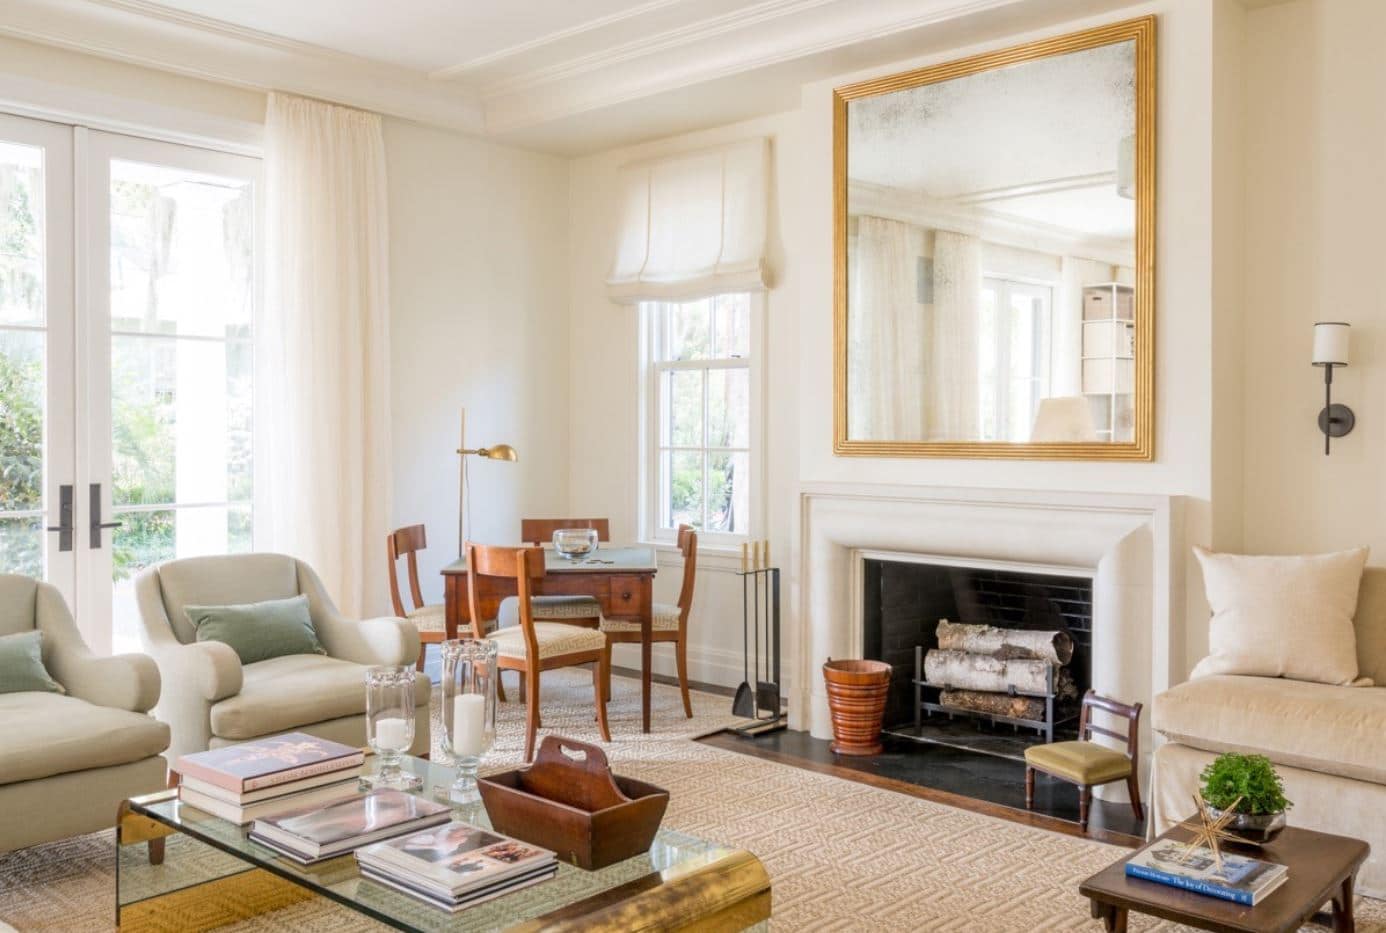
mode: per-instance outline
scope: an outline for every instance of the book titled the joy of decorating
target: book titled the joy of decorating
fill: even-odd
[[[1288,870],[1284,865],[1223,852],[1221,867],[1209,849],[1203,846],[1190,852],[1184,844],[1170,840],[1159,840],[1134,855],[1126,863],[1124,873],[1128,876],[1171,886],[1247,906],[1254,906],[1287,880]]]

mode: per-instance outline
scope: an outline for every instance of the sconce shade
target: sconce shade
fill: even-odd
[[[1074,443],[1094,441],[1098,439],[1088,399],[1081,396],[1046,397],[1040,401],[1030,440],[1036,443],[1045,442]]]
[[[1318,366],[1346,366],[1349,362],[1349,346],[1350,324],[1341,322],[1319,322],[1314,325],[1313,357],[1312,364]]]

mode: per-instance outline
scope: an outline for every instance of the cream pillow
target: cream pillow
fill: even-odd
[[[1358,679],[1354,617],[1361,577],[1369,549],[1365,548],[1319,555],[1287,556],[1252,556],[1215,553],[1194,547],[1202,568],[1207,598],[1213,613],[1210,628],[1210,655],[1193,668],[1192,677],[1227,674],[1277,677],[1348,686]]]

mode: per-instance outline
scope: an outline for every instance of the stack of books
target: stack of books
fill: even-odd
[[[1184,844],[1170,840],[1161,840],[1138,852],[1126,862],[1125,871],[1126,875],[1253,907],[1288,880],[1288,869],[1284,865],[1223,852],[1220,866],[1207,847],[1196,848],[1191,854]]]
[[[385,839],[414,832],[449,821],[451,812],[449,806],[396,790],[376,789],[322,805],[315,805],[254,820],[249,835],[250,839],[302,864],[312,864]]]
[[[362,875],[437,906],[454,912],[553,877],[558,868],[555,852],[461,822],[453,821],[429,831],[398,838],[361,849],[355,853]]]
[[[364,755],[360,749],[297,732],[252,741],[179,757],[174,769],[182,776],[178,792],[181,802],[242,826],[270,813],[323,803],[355,793]]]

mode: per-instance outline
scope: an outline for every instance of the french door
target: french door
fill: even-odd
[[[43,338],[46,365],[38,377],[27,363],[28,400],[0,376],[0,411],[44,395],[36,446],[31,418],[18,424],[42,469],[44,495],[2,506],[28,537],[27,563],[0,550],[0,569],[36,573],[59,585],[76,611],[79,624],[95,651],[136,648],[132,578],[139,570],[168,558],[250,549],[252,536],[252,329],[257,301],[258,159],[72,127],[6,118],[0,125],[0,166],[7,146],[43,134],[45,195],[43,222],[34,224],[48,271],[40,289],[43,314],[20,314],[0,295],[0,342],[23,333],[32,359],[37,335]],[[23,220],[13,198],[0,208],[0,231]]]

